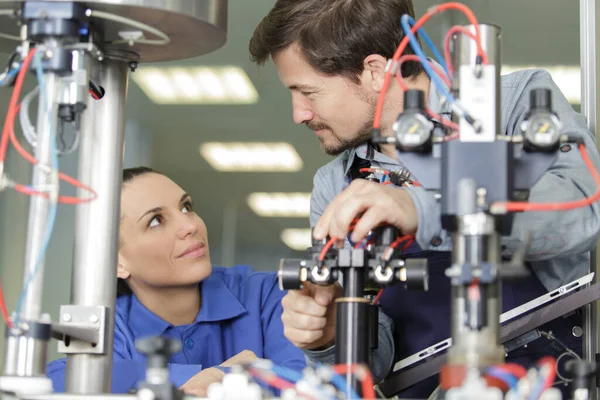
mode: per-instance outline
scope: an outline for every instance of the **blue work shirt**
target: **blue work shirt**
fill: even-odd
[[[136,386],[137,382],[145,379],[146,357],[135,350],[135,340],[143,337],[162,335],[178,339],[183,343],[182,351],[172,356],[169,366],[170,379],[177,388],[203,369],[216,366],[244,350],[252,350],[258,357],[271,360],[276,364],[299,370],[306,366],[303,353],[284,337],[281,317],[282,311],[281,300],[285,293],[278,288],[276,274],[271,272],[254,272],[248,266],[235,266],[231,268],[214,267],[210,276],[201,283],[202,305],[194,323],[188,325],[174,326],[152,313],[133,295],[121,295],[116,302],[112,380],[111,393],[126,393]],[[56,392],[64,392],[66,361],[63,357],[48,364],[47,375],[52,381]]]

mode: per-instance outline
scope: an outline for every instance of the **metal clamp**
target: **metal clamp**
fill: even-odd
[[[108,328],[109,308],[101,306],[92,306],[62,305],[60,311],[60,322],[52,326],[53,332],[53,336],[59,340],[58,345],[58,352],[64,354],[106,354],[105,341]]]

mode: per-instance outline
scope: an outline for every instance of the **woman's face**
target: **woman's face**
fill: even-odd
[[[118,277],[126,280],[133,290],[145,288],[154,289],[195,285],[210,275],[212,267],[210,261],[206,227],[202,219],[193,211],[191,198],[180,187],[167,177],[156,173],[148,173],[137,177],[123,185],[121,197],[121,211]]]

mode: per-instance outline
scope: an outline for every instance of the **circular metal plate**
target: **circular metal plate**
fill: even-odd
[[[222,46],[226,40],[227,18],[227,0],[89,0],[80,2],[93,10],[102,11],[131,19],[150,26],[161,31],[169,36],[171,42],[167,45],[129,44],[124,43],[114,44],[109,43],[121,39],[118,32],[136,30],[126,25],[92,17],[92,23],[104,31],[104,51],[108,53],[115,51],[138,53],[141,62],[153,62],[186,59],[211,52]],[[1,37],[5,35],[19,36],[20,29],[14,16],[0,15],[0,50],[9,53],[15,50],[17,42]],[[0,0],[0,10],[19,10],[25,1]],[[145,39],[158,39],[149,33],[145,33]],[[50,2],[61,2],[65,0],[46,0]]]

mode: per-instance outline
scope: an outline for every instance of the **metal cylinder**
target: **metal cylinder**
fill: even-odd
[[[369,311],[370,301],[363,297],[365,282],[365,273],[363,268],[350,267],[342,269],[344,296],[336,300],[336,347],[335,360],[336,364],[344,364],[348,366],[348,370],[346,374],[347,389],[353,388],[360,394],[359,385],[350,368],[353,364],[369,364]]]
[[[495,98],[496,132],[500,133],[501,121],[501,82],[500,78],[501,72],[501,30],[499,26],[488,24],[479,24],[479,28],[482,47],[486,54],[489,64],[496,66],[496,72],[495,84],[496,82]],[[477,46],[475,41],[468,36],[463,34],[457,34],[452,37],[451,43],[453,51],[452,56],[452,64],[454,73],[452,79],[452,90],[460,96],[460,66],[465,65],[475,66],[477,58]],[[475,33],[474,25],[465,26],[470,32]]]
[[[19,317],[20,320],[35,321],[39,319],[41,311],[41,303],[44,275],[44,258],[40,257],[43,249],[48,216],[48,212],[50,203],[48,197],[31,196],[30,201],[25,258],[24,279],[24,286],[27,285],[27,290],[23,299]],[[54,73],[44,73],[44,95],[39,96],[38,114],[36,131],[37,135],[37,142],[34,155],[39,162],[33,169],[33,188],[41,188],[51,183],[52,175],[48,168],[51,164],[51,142],[56,126],[55,120],[58,106],[53,96],[57,92],[58,78]]]
[[[114,314],[117,281],[116,277],[123,153],[128,67],[127,63],[108,59],[102,64],[93,66],[99,69],[98,77],[106,92],[102,100],[91,102],[84,116],[79,163],[79,179],[96,191],[98,197],[93,201],[77,207],[71,303],[75,305],[108,307],[109,313],[108,329],[106,333],[104,347],[106,351],[104,355],[81,354],[67,354],[66,379],[66,392],[80,394],[110,393],[110,384],[112,361]],[[80,188],[79,196],[84,197],[91,195]]]
[[[9,376],[31,377],[38,376],[44,376],[47,359],[47,340],[21,336],[9,336],[6,340],[6,349],[4,375]]]

